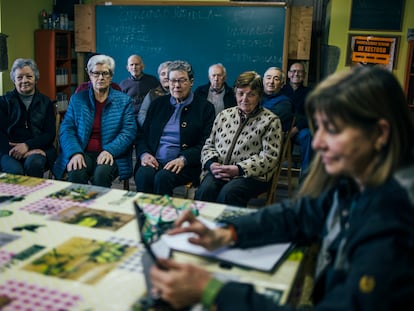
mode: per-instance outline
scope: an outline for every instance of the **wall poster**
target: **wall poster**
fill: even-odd
[[[396,54],[399,36],[385,36],[355,35],[353,34],[349,36],[349,51],[347,59],[347,65],[355,64],[357,63],[367,65],[380,65],[391,71],[396,65],[397,61],[396,57],[397,53]]]

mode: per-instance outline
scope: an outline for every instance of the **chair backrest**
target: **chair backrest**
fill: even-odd
[[[60,129],[61,119],[62,118],[61,113],[56,110],[55,116],[56,120],[55,119],[56,129],[56,134],[54,142],[54,146],[55,146],[57,152],[61,152],[59,150],[60,146],[59,139],[59,133]]]
[[[271,186],[267,192],[266,197],[266,205],[272,204],[275,200],[275,194],[279,181],[279,179],[283,163],[287,162],[288,186],[288,196],[291,197],[292,187],[292,177],[291,173],[292,161],[292,147],[291,134],[292,130],[295,125],[295,118],[293,118],[291,125],[288,131],[283,133],[282,144],[282,149],[280,157],[276,168],[273,174]]]
[[[56,130],[55,134],[55,138],[53,144],[55,148],[57,154],[59,154],[60,150],[59,151],[60,146],[59,141],[59,135],[61,119],[61,114],[58,110],[57,108],[56,101],[54,101],[53,104],[54,104],[55,122]],[[48,174],[48,178],[51,179],[53,178],[53,174],[52,169],[49,169]]]

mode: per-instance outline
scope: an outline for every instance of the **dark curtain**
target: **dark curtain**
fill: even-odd
[[[6,71],[8,68],[8,62],[7,43],[7,35],[0,33],[0,71]]]

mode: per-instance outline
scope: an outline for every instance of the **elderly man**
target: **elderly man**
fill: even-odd
[[[291,65],[288,72],[289,82],[282,88],[281,92],[292,99],[293,103],[293,109],[295,117],[295,125],[292,130],[292,134],[295,144],[300,145],[301,157],[301,174],[304,174],[307,170],[313,153],[311,145],[312,137],[310,132],[304,107],[306,98],[311,90],[309,87],[304,86],[304,80],[306,73],[304,65],[301,63],[296,62]]]
[[[284,85],[286,81],[286,77],[284,73],[280,68],[276,67],[270,67],[265,71],[263,78],[263,83],[264,93],[261,100],[261,105],[271,111],[279,117],[282,123],[282,129],[284,132],[288,131],[291,125],[293,118],[293,111],[292,102],[290,98],[282,94],[281,90]]]
[[[134,115],[137,116],[141,105],[144,98],[149,91],[157,87],[161,84],[156,77],[152,75],[147,74],[143,72],[145,65],[142,59],[139,55],[131,55],[128,59],[126,68],[130,74],[130,76],[120,82],[120,86],[123,92],[132,97],[134,101],[133,105],[134,111]]]
[[[200,96],[206,99],[211,102],[214,106],[216,115],[223,110],[231,107],[236,106],[236,99],[233,90],[227,85],[226,80],[226,69],[221,63],[210,65],[208,72],[209,83],[198,87],[195,91],[195,96]]]

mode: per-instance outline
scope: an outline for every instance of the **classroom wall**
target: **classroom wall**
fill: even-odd
[[[146,2],[154,2],[150,0],[113,0],[109,1],[103,0],[84,0],[83,3],[85,4],[89,4],[93,3],[98,4],[102,4],[107,2],[111,2],[113,5],[120,4],[130,4]],[[163,2],[206,2],[206,0],[167,0],[163,0]],[[231,0],[207,0],[209,2],[228,2]]]
[[[39,28],[39,16],[42,9],[48,10],[48,12],[52,11],[53,5],[53,0],[0,0],[0,31],[8,36],[7,40],[8,52],[8,60],[9,70],[13,62],[16,58],[30,58],[34,59],[34,31]],[[9,77],[9,71],[4,71],[5,72],[0,73],[0,95],[2,95],[8,91],[12,90],[14,86]]]
[[[43,8],[50,12],[53,7],[53,0],[1,0],[0,5],[0,32],[7,34],[9,68],[15,58],[22,57],[34,58],[34,32],[39,26],[39,13]],[[330,21],[328,43],[330,45],[338,46],[341,50],[339,64],[337,70],[341,70],[345,68],[348,39],[351,5],[351,1],[347,0],[331,0],[329,4],[330,12],[328,12]],[[408,44],[407,41],[407,28],[414,28],[414,18],[409,19],[409,12],[414,12],[414,1],[406,0],[405,5],[403,24],[401,32],[368,32],[360,31],[357,33],[366,34],[399,35],[400,39],[398,50],[397,67],[394,72],[402,84],[404,80]],[[12,89],[13,85],[9,78],[8,72],[2,72],[0,75],[0,95]],[[112,0],[112,4],[123,3],[136,3],[141,1]],[[105,0],[84,0],[83,3],[105,3]],[[178,0],[163,0],[166,2],[173,2]],[[212,1],[230,1],[228,0],[209,0]],[[196,0],[180,0],[189,2]]]
[[[405,71],[407,56],[408,43],[407,38],[407,30],[410,28],[414,28],[414,20],[413,16],[414,8],[414,1],[410,0],[406,0],[403,20],[401,32],[393,32],[357,31],[349,31],[351,8],[352,2],[348,0],[331,0],[330,7],[331,7],[330,16],[330,26],[328,44],[339,47],[341,52],[339,63],[337,70],[343,70],[346,66],[346,62],[348,42],[348,34],[362,34],[366,35],[370,34],[375,35],[379,35],[400,36],[399,45],[397,53],[397,65],[394,72],[401,84],[404,85]]]

